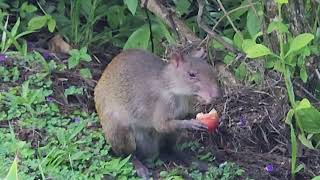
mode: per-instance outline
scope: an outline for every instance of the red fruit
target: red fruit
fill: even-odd
[[[214,131],[219,125],[219,118],[217,113],[215,109],[213,109],[208,113],[207,114],[199,113],[197,114],[196,119],[197,119],[201,121],[201,123],[205,124],[208,128],[208,130],[210,133]]]

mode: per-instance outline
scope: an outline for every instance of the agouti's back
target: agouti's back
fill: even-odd
[[[103,111],[107,112],[111,111],[114,113],[120,112],[124,113],[124,111],[131,113],[127,115],[134,117],[134,113],[138,116],[144,114],[143,110],[151,110],[143,107],[149,106],[150,100],[157,97],[159,95],[151,89],[156,83],[160,76],[161,78],[161,73],[165,66],[165,63],[158,57],[146,51],[135,49],[131,49],[122,52],[111,61],[103,73],[95,89],[95,100],[98,113]]]

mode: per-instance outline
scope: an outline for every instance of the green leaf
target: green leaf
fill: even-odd
[[[273,57],[269,57],[271,58],[267,58],[266,61],[266,67],[269,68],[273,68],[275,65],[275,63],[277,59]]]
[[[295,173],[297,173],[303,169],[304,167],[305,169],[305,165],[304,164],[300,164],[297,168],[296,166]]]
[[[296,174],[294,173],[296,169],[297,152],[297,142],[295,132],[295,130],[291,122],[289,123],[290,127],[290,131],[291,147],[291,152],[292,150],[291,155],[291,174]]]
[[[290,109],[287,114],[286,116],[285,123],[287,124],[291,124],[292,123],[292,119],[294,114],[294,110],[292,109]]]
[[[77,94],[81,94],[79,95],[83,94],[83,88],[78,88],[75,86],[70,86],[69,88],[65,89],[64,94],[65,98],[66,97],[70,95]]]
[[[287,4],[288,2],[288,0],[277,0],[275,1],[279,4]]]
[[[174,2],[176,6],[177,11],[181,14],[180,15],[187,13],[191,4],[188,0],[174,0]]]
[[[37,30],[43,27],[44,27],[47,22],[48,18],[49,17],[45,15],[43,16],[36,16],[31,19],[28,23],[28,29],[31,30]]]
[[[235,60],[235,55],[231,53],[228,53],[224,58],[223,62],[226,64],[229,64]]]
[[[308,79],[308,75],[305,67],[301,67],[303,68],[300,68],[300,77],[303,82],[306,83]]]
[[[124,13],[125,8],[124,6],[114,5],[115,6],[111,6],[107,11],[107,17],[108,23],[112,29],[118,28],[119,26],[123,24],[126,18],[125,14]]]
[[[48,30],[51,32],[53,32],[56,26],[56,21],[52,18],[50,18],[48,22]]]
[[[244,80],[247,74],[247,70],[245,64],[243,63],[241,63],[235,71],[235,75],[238,79],[243,80]]]
[[[80,70],[80,75],[85,78],[92,78],[92,75],[90,69],[86,68],[84,68]]]
[[[281,22],[275,21],[274,21],[270,23],[267,30],[267,33],[271,33],[273,31],[277,31],[281,33],[289,33],[288,28],[288,26]]]
[[[256,34],[260,31],[261,25],[261,20],[257,17],[252,8],[248,11],[247,18],[247,23],[246,25],[249,33],[252,38],[254,38]]]
[[[245,39],[242,44],[242,47],[243,51],[246,51],[256,44],[256,42],[251,39]]]
[[[311,149],[315,149],[311,141],[307,139],[304,135],[300,134],[299,133],[298,138],[302,144]]]
[[[304,99],[301,100],[303,101],[300,101],[295,109],[296,110],[300,110],[305,108],[309,108],[312,107],[312,106],[308,99],[304,98]]]
[[[16,156],[13,162],[7,175],[4,180],[16,180],[20,179],[18,177],[18,167],[17,169],[18,165],[18,161],[17,163],[18,159],[17,156]]]
[[[20,23],[20,18],[18,18],[16,22],[11,31],[11,34],[14,38],[17,33]]]
[[[157,23],[153,23],[152,26],[152,31],[155,37],[163,39],[161,38],[165,37],[166,39],[169,43],[169,44],[173,44],[174,43],[174,39],[171,35],[170,32],[166,26],[161,20],[162,19],[156,18],[155,21]]]
[[[132,15],[136,15],[135,14],[138,4],[138,0],[122,0],[124,1],[124,5],[125,3],[132,14]]]
[[[310,180],[320,180],[320,176],[315,176],[317,177],[314,177]]]
[[[241,33],[239,32],[238,32],[236,33],[235,34],[233,40],[234,44],[239,48],[243,47],[242,46],[243,40],[241,37]]]
[[[294,38],[290,43],[290,48],[286,55],[287,56],[291,53],[295,51],[299,50],[304,47],[311,41],[314,39],[314,35],[309,33],[303,33],[305,34],[301,34]]]
[[[68,68],[71,69],[75,67],[79,64],[79,58],[72,56],[68,59]]]
[[[150,32],[148,26],[142,26],[132,33],[131,35],[128,39],[123,48],[124,49],[136,48],[147,49],[150,38]]]
[[[271,53],[270,49],[265,46],[261,44],[256,44],[246,49],[245,52],[246,53],[248,58],[255,58],[260,57],[271,54]]]
[[[301,110],[297,111],[296,109],[296,115],[300,121],[301,123],[301,128],[305,131],[309,133],[320,133],[320,112],[318,111],[313,107],[309,108],[305,108]]]
[[[316,108],[312,106],[308,100],[309,99],[304,98],[301,102],[299,102],[295,109],[295,114],[297,117],[301,125],[301,128],[305,131],[309,133],[320,133],[320,113]]]

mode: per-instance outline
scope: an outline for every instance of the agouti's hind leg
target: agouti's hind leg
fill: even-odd
[[[101,123],[105,136],[107,143],[111,145],[111,148],[114,153],[119,156],[125,156],[134,153],[136,149],[136,145],[134,135],[132,131],[129,126],[126,126],[122,124],[123,119],[119,119],[119,117],[113,116],[109,116],[105,118],[109,118],[107,120],[101,121],[103,123]]]
[[[154,130],[150,128],[134,128],[136,129],[134,133],[136,142],[136,156],[144,160],[148,159],[151,160],[156,158],[159,154],[159,147],[160,149],[159,142],[159,134]]]

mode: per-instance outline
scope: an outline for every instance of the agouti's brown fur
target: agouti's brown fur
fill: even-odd
[[[119,155],[135,154],[139,157],[146,158],[157,156],[161,147],[166,147],[166,143],[175,143],[175,135],[179,130],[186,129],[204,130],[207,128],[197,120],[188,120],[184,119],[186,115],[193,112],[192,101],[193,97],[197,97],[201,103],[205,104],[209,103],[216,97],[220,96],[220,92],[215,75],[209,64],[203,59],[201,59],[202,54],[196,51],[192,55],[188,55],[180,53],[173,53],[168,62],[163,61],[158,57],[144,50],[132,49],[123,51],[112,60],[103,73],[95,88],[94,97],[96,109],[107,141],[112,147],[113,152]]]

